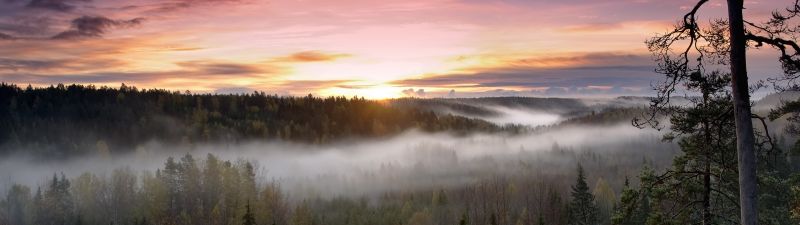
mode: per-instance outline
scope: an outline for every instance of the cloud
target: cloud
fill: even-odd
[[[106,68],[118,68],[126,65],[126,62],[118,59],[106,58],[99,57],[101,58],[78,58],[56,59],[27,59],[5,58],[0,58],[0,76],[4,76],[2,72],[10,72],[14,73],[21,72],[37,72],[60,73],[78,73],[96,70]]]
[[[406,89],[402,90],[402,94],[408,97],[426,97],[426,94],[425,89],[417,89],[416,91],[412,88],[408,88],[410,89]]]
[[[241,64],[211,61],[193,61],[177,63],[180,69],[161,71],[125,72],[115,72],[112,68],[120,68],[124,62],[115,60],[80,60],[76,59],[66,60],[20,60],[0,58],[0,76],[5,82],[20,83],[26,83],[40,85],[48,85],[60,83],[115,83],[150,84],[164,82],[179,82],[186,85],[192,85],[197,88],[210,89],[224,88],[220,84],[244,78],[254,78],[258,81],[268,81],[273,78],[265,75],[278,74],[278,70],[268,65],[254,64]]]
[[[23,83],[41,85],[48,85],[60,83],[82,83],[86,84],[91,83],[147,83],[158,80],[164,77],[164,73],[123,73],[115,72],[113,73],[74,74],[65,74],[49,75],[25,73],[15,73],[2,75],[4,80],[13,83]]]
[[[277,59],[278,61],[293,62],[314,62],[333,61],[342,58],[349,57],[349,54],[336,54],[326,53],[318,51],[304,51],[302,52],[298,52],[285,57],[281,57]]]
[[[91,0],[33,0],[26,6],[32,8],[38,8],[52,10],[62,12],[70,12],[76,8],[75,3],[86,2],[91,2]]]
[[[652,65],[652,59],[646,55],[610,52],[595,52],[591,53],[574,53],[567,55],[545,56],[521,58],[508,61],[509,66],[521,67],[544,68],[551,68],[556,67],[560,68],[595,67],[602,67],[615,66],[619,67],[624,66],[647,66]]]
[[[57,67],[64,65],[63,61],[34,60],[23,60],[4,58],[0,58],[0,71],[7,70],[13,71],[26,70],[39,70],[52,68]]]
[[[568,26],[560,30],[565,32],[584,33],[596,32],[611,31],[622,29],[624,26],[620,23],[596,23],[592,24],[588,24],[576,25]]]
[[[22,35],[26,36],[35,35],[40,35],[45,34],[51,31],[53,25],[58,21],[54,18],[49,16],[29,15],[19,15],[6,20],[0,20],[0,31],[8,32],[15,35]]]
[[[590,33],[618,33],[628,31],[645,30],[658,31],[671,29],[674,25],[672,21],[654,20],[627,20],[625,21],[603,22],[594,22],[572,25],[568,25],[557,30],[559,31],[568,34],[572,33],[580,35]]]
[[[16,39],[12,36],[4,33],[0,33],[0,40],[11,40]]]
[[[510,60],[501,60],[504,64],[489,68],[466,69],[468,72],[432,75],[420,78],[400,80],[391,83],[395,85],[411,87],[440,87],[463,88],[510,88],[515,89],[526,88],[606,86],[614,86],[633,87],[648,86],[657,77],[653,70],[652,62],[645,56],[630,54],[608,53],[589,53],[563,56],[534,57]]]
[[[196,5],[210,5],[220,3],[244,2],[249,0],[158,0],[112,1],[76,0],[0,0],[0,32],[21,39],[41,39],[45,37],[60,40],[99,37],[113,28],[125,28],[140,24],[145,16],[162,18],[174,16],[166,14],[181,8],[189,8]],[[69,17],[77,15],[85,15],[71,21],[69,30],[52,31],[50,27],[64,27],[59,24],[63,21],[69,21]],[[137,19],[127,20],[113,20],[106,17],[116,17],[125,16]],[[161,8],[155,11],[154,8]]]
[[[555,69],[506,69],[490,70],[467,74],[445,74],[413,79],[400,80],[392,82],[392,84],[403,86],[430,87],[539,87],[562,86],[587,86],[598,85],[647,86],[655,77],[651,67],[587,67],[585,68]]]
[[[281,83],[279,86],[286,89],[295,90],[299,90],[303,91],[314,90],[345,84],[354,81],[352,80],[289,80]]]
[[[11,73],[2,75],[4,81],[14,83],[25,83],[39,85],[50,85],[60,83],[73,83],[86,84],[109,83],[146,84],[150,84],[162,82],[169,79],[191,77],[191,83],[198,85],[192,88],[203,88],[218,83],[226,82],[228,77],[222,77],[215,75],[205,74],[195,71],[175,70],[177,71],[155,72],[104,72],[88,73],[66,74],[47,74],[25,73]]]
[[[160,13],[169,13],[175,11],[203,5],[213,5],[235,3],[243,2],[246,0],[175,0],[177,1],[165,2],[160,4],[154,9],[150,11]]]
[[[190,61],[175,63],[184,68],[204,74],[213,75],[249,75],[265,73],[272,73],[276,71],[271,68],[268,69],[263,66],[251,64],[228,63],[224,62],[218,62],[206,60],[201,61]]]
[[[457,92],[453,89],[446,91],[425,91],[425,97],[436,98],[468,98],[491,97],[604,97],[627,96],[651,96],[656,93],[650,88],[646,87],[599,86],[569,86],[565,87],[553,86],[554,87],[533,88],[514,90],[500,88],[485,90],[460,90]]]
[[[140,24],[145,19],[141,18],[137,18],[129,20],[114,20],[101,16],[82,16],[71,21],[71,29],[60,33],[52,37],[52,39],[74,39],[94,37],[99,37],[106,33],[109,30],[113,28],[129,28]]]

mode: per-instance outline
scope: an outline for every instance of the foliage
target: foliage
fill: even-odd
[[[739,224],[739,196],[735,127],[731,100],[727,85],[730,79],[728,75],[714,72],[706,75],[696,74],[692,75],[687,82],[687,88],[702,93],[702,97],[693,99],[690,106],[673,108],[670,120],[671,132],[665,135],[665,140],[678,142],[683,154],[674,157],[672,167],[658,175],[648,172],[644,173],[640,176],[642,185],[639,193],[634,193],[629,190],[624,191],[621,205],[614,220],[616,224],[630,224],[634,218],[640,222],[639,211],[649,211],[647,224],[687,224],[699,222],[706,224]],[[759,184],[759,214],[768,215],[760,218],[761,224],[790,224],[787,202],[787,196],[774,196],[781,189],[787,188],[785,182],[790,172],[787,163],[787,157],[774,143],[768,133],[757,133],[760,140],[756,145],[760,162],[758,170]],[[649,206],[640,204],[645,201],[650,202]]]
[[[583,168],[580,164],[578,167],[578,175],[576,184],[572,186],[571,199],[568,212],[569,218],[568,220],[570,225],[592,225],[599,224],[599,210],[595,201],[595,196],[591,193],[588,184],[586,183],[586,179]]]
[[[243,223],[241,224],[246,225],[254,225],[256,224],[254,216],[252,211],[251,210],[250,203],[248,202],[245,207],[246,209],[245,213],[242,217]]]
[[[249,140],[281,140],[311,143],[327,143],[348,138],[363,137],[381,137],[413,129],[431,132],[440,131],[451,131],[457,133],[480,132],[517,131],[519,127],[501,127],[485,121],[450,115],[438,115],[434,112],[409,108],[396,108],[382,102],[359,98],[331,97],[323,98],[311,96],[301,97],[281,97],[258,92],[247,94],[198,94],[174,92],[156,89],[141,90],[123,85],[119,89],[78,85],[60,85],[43,88],[23,87],[2,83],[0,87],[0,154],[17,149],[28,149],[29,153],[50,157],[66,157],[96,151],[103,155],[118,154],[149,141],[158,141],[164,144],[190,146],[202,143],[236,143]]]

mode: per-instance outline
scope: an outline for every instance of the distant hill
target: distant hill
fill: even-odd
[[[526,132],[535,127],[559,124],[593,124],[602,125],[627,121],[649,103],[648,97],[622,97],[610,99],[587,99],[508,97],[438,99],[409,98],[380,101],[340,97],[281,97],[257,92],[249,94],[194,94],[155,89],[145,90],[124,86],[116,88],[75,85],[61,85],[42,88],[23,88],[9,84],[0,84],[0,154],[24,151],[29,153],[51,157],[62,157],[96,151],[129,151],[144,143],[153,142],[169,145],[190,146],[207,143],[235,143],[253,140],[277,140],[313,144],[322,144],[357,138],[374,138],[387,137],[412,129],[430,132],[450,132],[458,134],[467,134],[475,132],[496,132],[515,133]]]
[[[356,98],[332,97],[322,98],[310,96],[302,97],[279,97],[262,93],[242,94],[193,94],[154,89],[144,90],[123,86],[117,89],[113,88],[75,85],[61,85],[42,88],[21,88],[14,85],[0,84],[0,153],[8,153],[21,151],[53,157],[62,157],[89,152],[115,150],[120,151],[135,149],[137,145],[153,141],[164,144],[189,146],[206,143],[234,143],[251,140],[279,140],[306,143],[326,143],[361,137],[383,137],[414,129],[431,132],[451,132],[455,133],[516,131],[513,126],[502,126],[482,120],[447,114],[439,115],[429,110],[416,108],[399,108],[388,106],[382,102]]]
[[[785,102],[790,101],[795,101],[800,100],[800,91],[789,91],[783,92],[770,94],[766,96],[755,102],[752,108],[752,111],[760,114],[769,112],[770,110],[780,106]]]
[[[437,98],[431,99],[409,98],[390,100],[393,106],[404,108],[416,108],[433,111],[441,114],[451,113],[469,116],[498,116],[502,113],[494,108],[499,107],[532,110],[542,112],[565,115],[591,111],[590,107],[582,100],[578,99],[562,98],[546,98],[524,97],[483,97],[481,98]]]
[[[613,98],[597,98],[593,99],[561,98],[513,97],[456,98],[446,98],[424,99],[414,98],[396,99],[389,101],[393,106],[403,108],[413,108],[433,111],[439,114],[450,114],[482,119],[490,121],[515,121],[511,119],[496,119],[504,117],[520,117],[520,114],[528,114],[527,116],[523,115],[521,119],[541,118],[536,116],[547,115],[558,116],[558,120],[546,125],[551,125],[558,122],[591,115],[609,110],[616,110],[627,108],[643,108],[649,106],[651,97],[627,96]],[[523,120],[516,123],[529,125],[536,124]],[[675,102],[686,102],[681,98],[675,98]],[[508,115],[512,112],[516,115]]]

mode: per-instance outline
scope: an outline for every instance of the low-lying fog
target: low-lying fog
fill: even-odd
[[[479,118],[493,123],[502,125],[509,124],[519,124],[534,127],[555,124],[564,118],[557,114],[552,113],[540,112],[532,110],[504,107],[492,107],[493,110],[500,113],[500,116],[488,117],[477,117]]]
[[[612,126],[598,126],[566,127],[548,131],[514,136],[502,134],[477,134],[466,136],[456,136],[445,133],[434,134],[411,131],[387,139],[355,141],[321,146],[274,142],[252,142],[238,145],[196,146],[190,149],[161,146],[156,143],[143,144],[136,152],[128,155],[115,155],[110,159],[97,156],[65,161],[44,163],[24,156],[11,157],[0,160],[0,194],[14,182],[33,186],[42,185],[55,173],[63,173],[68,177],[75,177],[88,170],[100,176],[109,176],[115,168],[152,171],[162,168],[167,157],[171,156],[177,159],[188,153],[198,160],[204,160],[208,152],[226,160],[246,160],[255,164],[258,169],[257,175],[260,182],[277,181],[293,196],[312,197],[351,196],[372,195],[392,190],[442,187],[476,181],[481,178],[528,173],[552,174],[571,173],[578,161],[582,163],[594,163],[585,159],[594,157],[597,164],[614,164],[623,169],[630,167],[630,175],[634,176],[643,159],[661,158],[672,155],[675,149],[670,144],[659,142],[661,135],[655,130],[634,128],[628,122]],[[516,109],[503,108],[499,110],[508,116],[489,120],[498,124],[515,123],[535,126],[553,124],[562,119],[561,115],[541,113]],[[603,159],[603,155],[613,155]]]

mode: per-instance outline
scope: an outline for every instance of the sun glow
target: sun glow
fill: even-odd
[[[402,93],[403,88],[382,84],[373,85],[367,84],[356,84],[351,87],[333,87],[321,90],[320,94],[324,96],[332,96],[363,97],[367,99],[387,99],[404,97]]]

